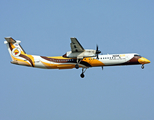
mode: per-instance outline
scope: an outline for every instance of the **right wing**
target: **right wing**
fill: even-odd
[[[76,38],[71,38],[71,43],[70,44],[72,53],[75,52],[83,52],[84,50],[84,49],[81,45]]]

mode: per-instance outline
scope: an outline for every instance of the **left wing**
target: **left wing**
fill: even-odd
[[[77,52],[83,52],[84,50],[84,49],[81,45],[76,38],[71,38],[71,43],[70,44],[72,53]]]

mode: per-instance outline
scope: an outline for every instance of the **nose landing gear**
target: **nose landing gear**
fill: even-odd
[[[84,74],[87,69],[88,68],[82,68],[82,73],[80,75],[81,78],[84,78],[86,76]]]
[[[141,68],[144,69],[144,64],[142,64]]]

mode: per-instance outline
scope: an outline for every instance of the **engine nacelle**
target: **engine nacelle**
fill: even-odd
[[[91,57],[95,57],[96,55],[96,50],[87,50],[89,49],[85,50],[84,52],[74,52],[70,51],[63,55],[63,57],[74,58],[78,58]]]

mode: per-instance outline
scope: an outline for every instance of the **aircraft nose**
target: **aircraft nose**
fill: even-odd
[[[147,59],[143,57],[142,57],[138,59],[138,62],[141,64],[146,64],[150,63],[150,60]]]

